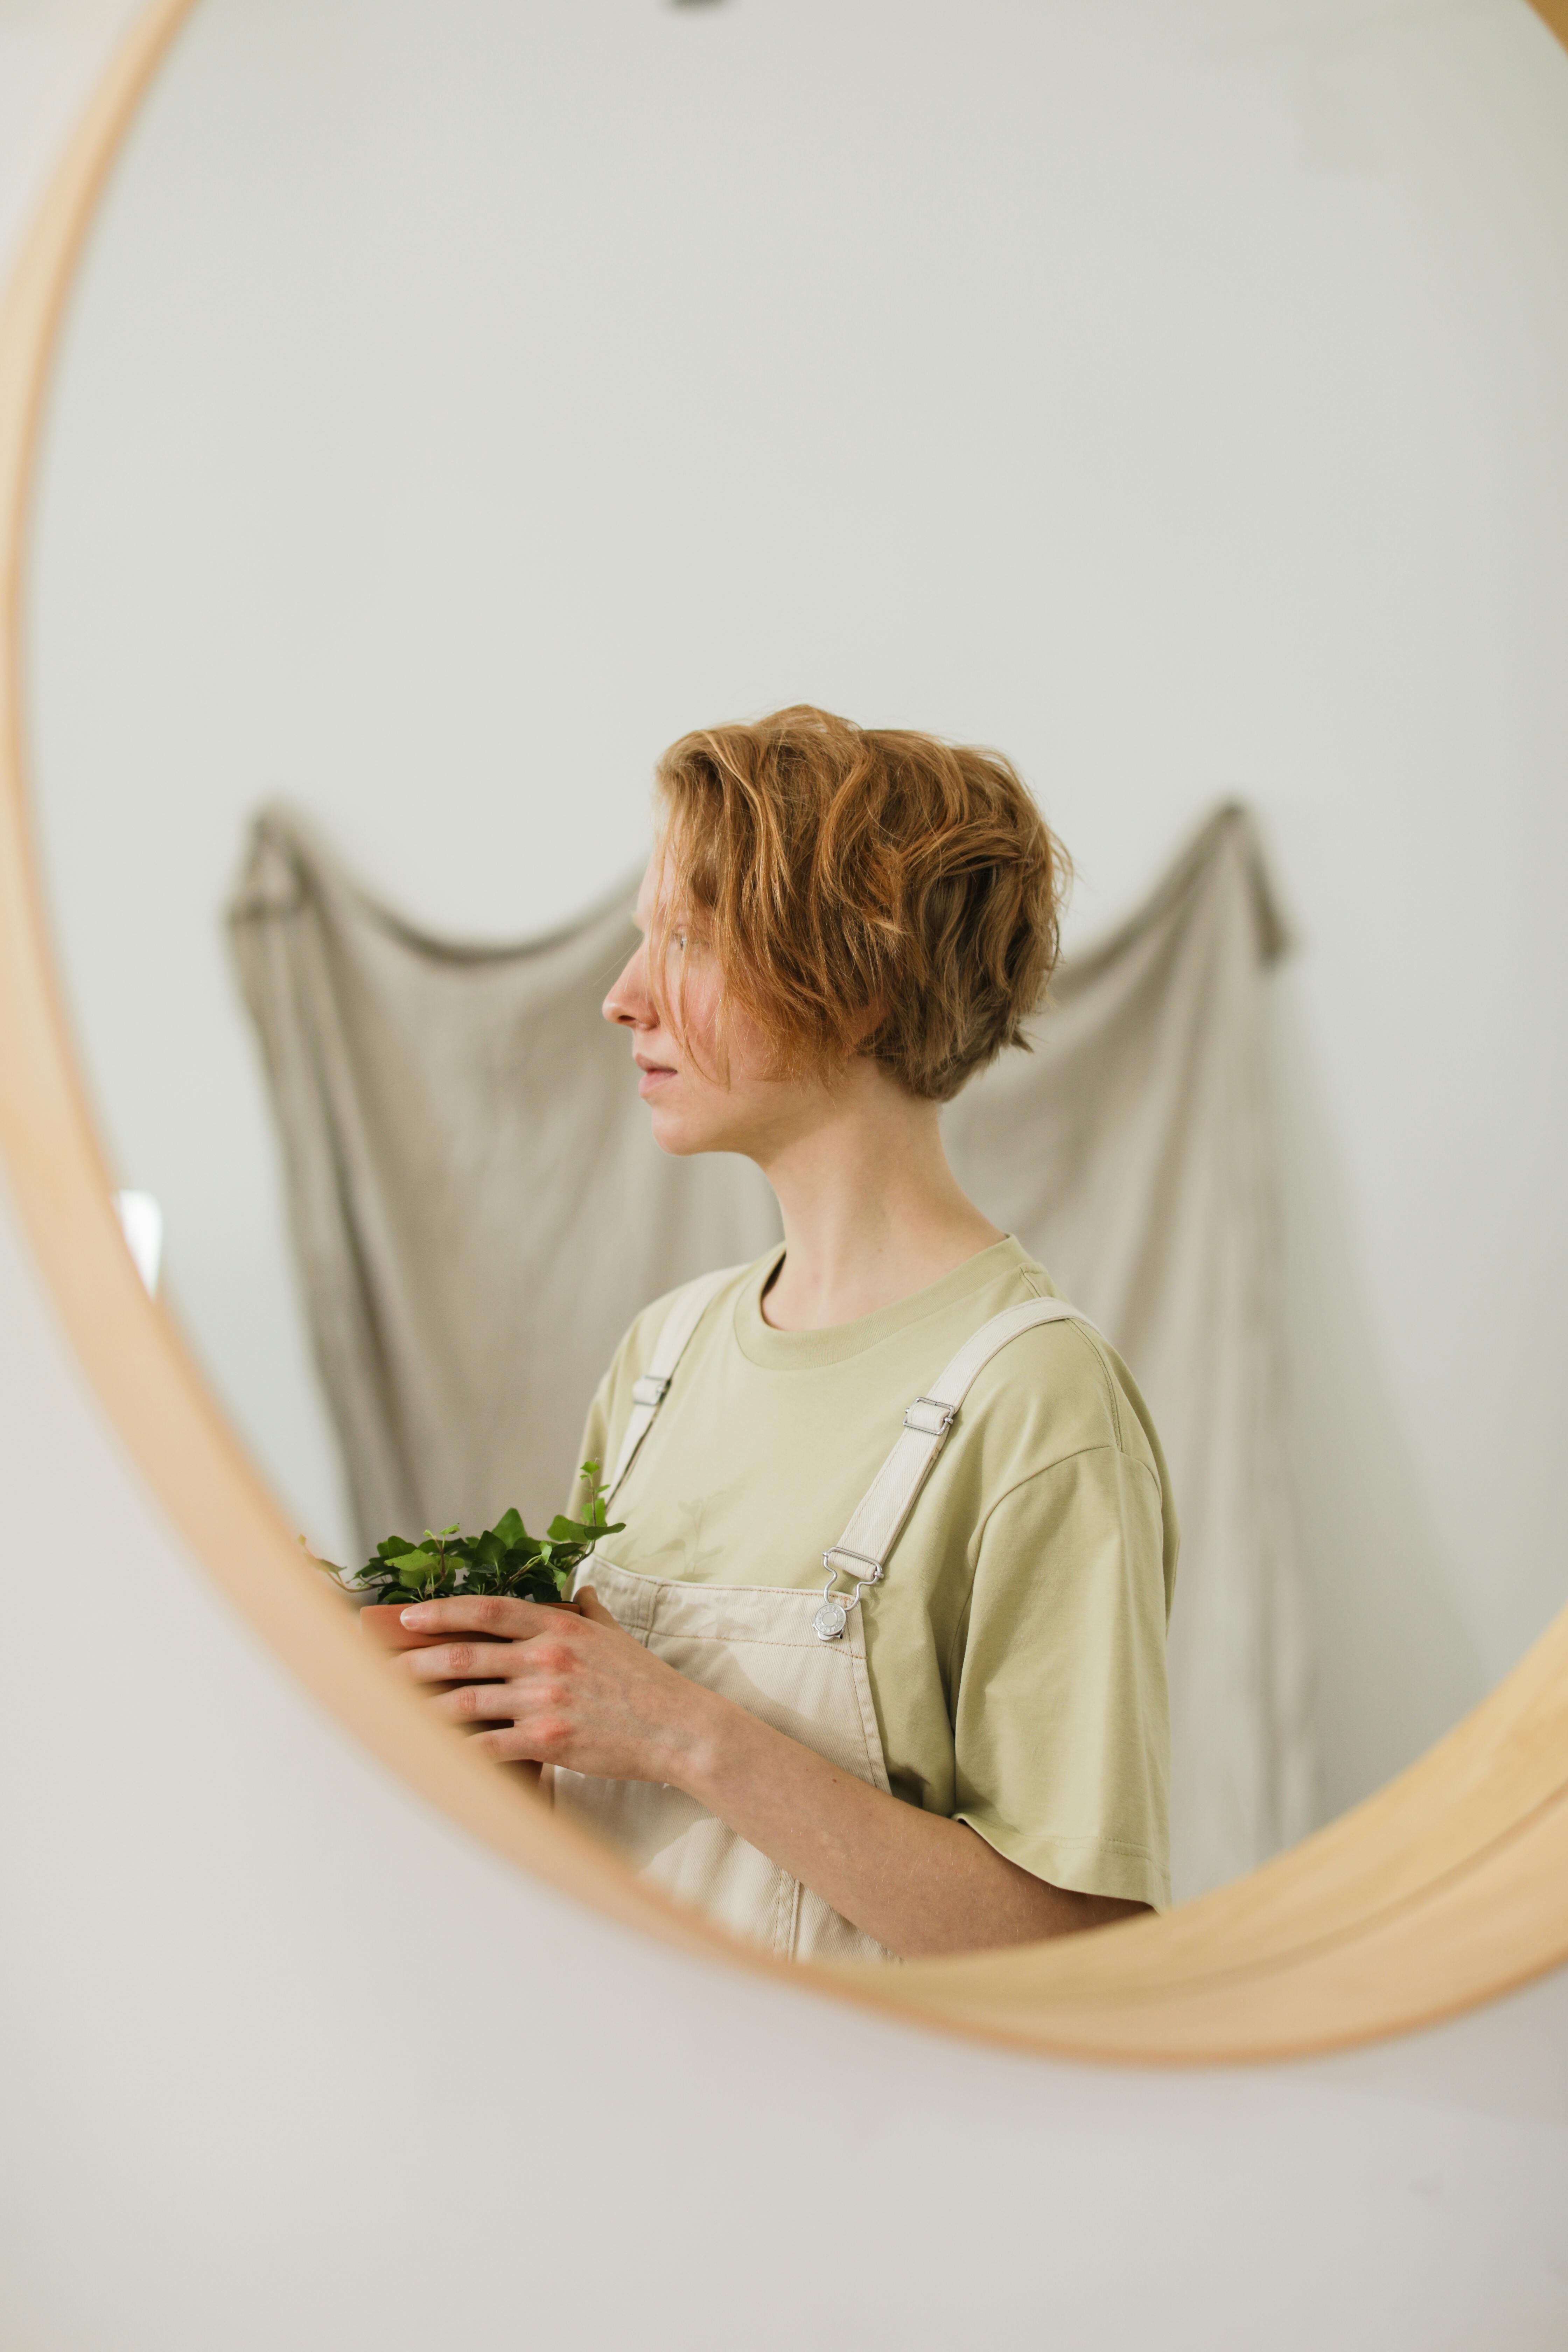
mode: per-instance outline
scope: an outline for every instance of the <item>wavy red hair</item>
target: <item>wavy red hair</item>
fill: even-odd
[[[664,866],[649,940],[649,976],[661,1018],[683,1039],[681,1011],[660,990],[672,930],[685,919],[699,924],[718,959],[725,1010],[737,1009],[772,1043],[775,1075],[832,1076],[856,1053],[875,1057],[917,1097],[945,1102],[1007,1045],[1029,1046],[1023,1023],[1040,1004],[1057,961],[1068,861],[1015,769],[1003,755],[909,730],[864,729],[814,706],[796,705],[753,722],[699,730],[670,746],[658,764],[656,787]]]

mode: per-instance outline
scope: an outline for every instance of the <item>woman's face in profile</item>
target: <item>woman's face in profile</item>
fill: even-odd
[[[786,1136],[801,1116],[802,1085],[769,1077],[766,1043],[752,1024],[731,1012],[728,1019],[729,1074],[725,1083],[719,1048],[722,978],[702,925],[685,907],[672,908],[664,992],[685,1022],[684,1045],[662,1023],[649,989],[648,939],[664,885],[662,853],[656,849],[640,885],[634,919],[644,936],[605,997],[602,1009],[605,1019],[628,1030],[640,1093],[650,1108],[654,1140],[672,1155],[728,1150],[752,1154]]]

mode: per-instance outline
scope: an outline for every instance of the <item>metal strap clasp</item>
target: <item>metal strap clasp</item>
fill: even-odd
[[[858,1604],[863,1589],[880,1580],[884,1570],[879,1561],[837,1545],[821,1555],[828,1573],[822,1601],[813,1618],[813,1628],[820,1641],[829,1642],[840,1639],[847,1624],[848,1612]],[[865,1572],[856,1583],[853,1592],[846,1597],[835,1591],[841,1572],[836,1563],[840,1558],[853,1561]]]
[[[670,1375],[645,1374],[634,1382],[632,1391],[634,1402],[639,1406],[656,1408],[661,1403],[671,1384]]]
[[[958,1407],[923,1395],[906,1409],[903,1417],[904,1425],[924,1435],[937,1437],[944,1435],[956,1415]]]
[[[838,1572],[834,1563],[839,1559],[852,1560],[864,1571],[859,1580],[859,1584],[874,1584],[881,1580],[884,1571],[881,1561],[836,1545],[822,1554],[824,1567],[829,1570],[829,1583],[836,1581]]]

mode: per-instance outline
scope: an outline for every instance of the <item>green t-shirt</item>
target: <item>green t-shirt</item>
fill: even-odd
[[[892,1791],[926,1810],[964,1821],[1005,1857],[1058,1887],[1168,1904],[1168,1711],[1164,1644],[1179,1537],[1162,1449],[1139,1391],[1112,1349],[1079,1323],[1056,1320],[1013,1339],[977,1376],[877,1584],[861,1596],[868,1668]],[[627,1570],[659,1579],[822,1591],[822,1551],[838,1539],[900,1429],[903,1412],[979,1326],[1004,1308],[1055,1292],[1046,1271],[1009,1235],[914,1296],[846,1325],[805,1332],[777,1331],[763,1320],[760,1296],[783,1255],[782,1245],[734,1276],[708,1306],[614,1507],[626,1528],[605,1548]],[[590,1408],[580,1457],[612,1465],[669,1303],[667,1296],[642,1311],[622,1341]]]

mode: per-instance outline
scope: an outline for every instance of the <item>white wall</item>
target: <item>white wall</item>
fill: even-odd
[[[1409,2042],[1294,2069],[1167,2077],[1034,2063],[913,2035],[664,1955],[564,1906],[473,1848],[374,1767],[254,1648],[170,1531],[83,1388],[0,1195],[0,1478],[12,1570],[6,1704],[0,1711],[0,2337],[17,2352],[272,2352],[281,2344],[384,2352],[476,2341],[698,2352],[794,2347],[1165,2346],[1172,2352],[1549,2352],[1568,2334],[1568,1977]],[[80,83],[117,11],[82,0],[0,1],[0,89],[13,115],[44,122]]]
[[[1520,0],[1397,6],[1259,0],[752,0],[690,11],[637,0],[205,0],[157,89],[115,184],[69,328],[43,473],[33,608],[40,826],[71,994],[121,1178],[163,1201],[172,1288],[218,1385],[297,1517],[329,1550],[347,1542],[334,1462],[295,1297],[267,1107],[225,956],[219,914],[255,803],[281,790],[312,808],[365,876],[426,925],[509,937],[560,920],[641,858],[651,757],[687,724],[799,698],[1003,744],[1018,759],[1082,866],[1074,938],[1116,917],[1218,794],[1259,807],[1300,946],[1277,989],[1300,1465],[1321,1650],[1327,1810],[1373,1787],[1479,1696],[1568,1596],[1554,1460],[1564,1404],[1561,957],[1553,952],[1568,667],[1552,656],[1568,576],[1568,61]]]

